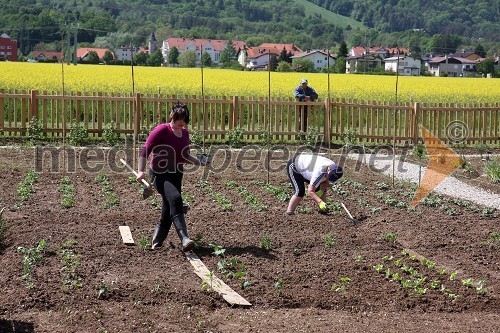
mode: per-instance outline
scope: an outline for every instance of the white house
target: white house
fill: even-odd
[[[385,72],[395,72],[399,69],[399,75],[410,76],[420,76],[421,64],[420,60],[414,58],[409,56],[399,55],[401,56],[397,56],[384,59],[385,65]],[[399,65],[397,64],[399,59]]]
[[[457,57],[451,57],[447,56],[435,57],[431,58],[426,61],[426,66],[428,70],[432,75],[439,76],[445,74],[448,76],[459,77],[464,76],[474,76],[476,72],[476,66],[479,60],[470,60],[465,58]]]
[[[279,57],[283,50],[288,54],[292,55],[292,56],[302,52],[303,51],[294,44],[284,44],[268,43],[264,43],[259,46],[255,47],[249,47],[245,46],[239,49],[238,55],[238,62],[243,66],[247,68],[256,69],[262,69],[268,65],[269,58],[269,54]]]
[[[325,50],[308,50],[298,54],[291,57],[293,64],[296,59],[302,59],[311,61],[314,65],[314,69],[320,70],[327,67],[329,63],[331,68],[335,63],[335,59],[332,54],[329,55],[330,59],[328,59],[328,52]]]
[[[122,61],[125,60],[129,61],[133,58],[131,57],[137,53],[135,48],[134,47],[126,46],[120,46],[114,50],[114,53],[117,61],[118,60]]]
[[[227,40],[221,40],[185,38],[169,38],[163,41],[161,50],[164,59],[167,61],[170,50],[175,46],[181,55],[184,51],[195,51],[196,53],[197,63],[200,63],[202,53],[207,52],[210,56],[213,64],[218,64],[221,53],[227,45],[229,41]],[[236,53],[240,49],[245,47],[245,43],[242,41],[232,41],[232,46]]]

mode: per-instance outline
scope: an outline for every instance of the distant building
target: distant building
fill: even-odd
[[[307,51],[297,54],[291,57],[292,59],[292,63],[297,59],[303,59],[311,61],[314,65],[314,69],[320,70],[327,67],[329,63],[331,68],[335,63],[335,57],[330,53],[330,59],[328,59],[328,54],[327,50],[307,50]]]
[[[265,68],[268,64],[270,55],[274,55],[278,58],[283,50],[285,50],[287,54],[291,54],[293,56],[303,52],[301,49],[294,44],[264,43],[259,46],[255,47],[246,47],[240,48],[237,55],[239,63],[243,66],[247,68],[254,69],[261,69]]]
[[[201,62],[201,56],[203,52],[207,52],[210,56],[213,64],[219,64],[220,53],[225,49],[229,41],[228,40],[224,40],[184,38],[169,38],[163,41],[162,48],[162,54],[165,61],[167,61],[170,50],[175,46],[181,55],[184,51],[195,51],[196,55],[196,60],[198,64]],[[245,47],[245,43],[242,41],[233,40],[231,44],[236,53],[241,48]]]
[[[385,65],[385,72],[393,72],[395,73],[398,69],[399,75],[408,76],[419,76],[421,72],[421,61],[410,56],[400,55],[402,56],[397,56],[384,59]],[[397,64],[399,59],[399,65]]]
[[[137,50],[133,47],[129,46],[120,46],[114,50],[115,60],[126,61],[131,61],[133,55],[135,55]]]
[[[157,41],[154,32],[152,32],[149,37],[148,42],[148,48],[149,54],[150,54],[154,53],[157,49]]]
[[[362,46],[355,46],[350,49],[348,56],[346,59],[346,73],[355,73],[369,71],[377,67],[382,66],[384,59],[396,56],[397,54],[407,56],[412,55],[407,48],[366,47]]]
[[[106,51],[108,51],[108,49],[98,48],[78,48],[77,51],[77,59],[79,59],[81,61],[85,61],[88,56],[89,52],[94,51],[96,52],[101,61]]]
[[[32,54],[32,59],[36,60],[37,61],[46,61],[61,62],[63,58],[63,56],[62,52],[58,52],[40,51],[33,51]]]
[[[477,60],[470,60],[465,58],[459,57],[451,57],[447,55],[445,56],[435,57],[431,58],[426,61],[426,66],[429,72],[433,75],[438,76],[445,75],[455,77],[460,77],[475,76],[476,72],[476,67],[482,58]]]
[[[18,60],[17,51],[18,53],[17,41],[13,39],[12,39],[5,33],[3,33],[0,37],[0,61],[16,61]]]

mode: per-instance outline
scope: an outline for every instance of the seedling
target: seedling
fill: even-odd
[[[26,283],[26,287],[31,290],[34,289],[35,286],[32,280],[32,274],[36,265],[43,262],[45,250],[49,247],[45,240],[40,240],[35,248],[27,249],[23,247],[18,247],[17,251],[24,254],[22,276]]]
[[[473,283],[473,279],[471,278],[466,278],[468,279],[463,279],[461,280],[462,284],[463,285],[469,288],[472,287]]]
[[[477,281],[476,286],[476,290],[477,294],[484,294],[488,292],[488,289],[486,287],[486,283],[485,279],[481,279]]]
[[[446,273],[446,269],[444,268],[440,268],[438,272],[440,275],[445,275]]]
[[[221,283],[216,277],[214,273],[211,270],[210,272],[206,274],[206,279],[202,279],[201,285],[201,289],[205,291],[210,292],[214,291],[214,279],[217,283],[217,287],[218,285],[220,288]]]
[[[384,267],[382,263],[381,265],[380,263],[372,267],[379,273],[383,272]]]
[[[276,282],[275,280],[274,287],[276,289],[283,289],[284,285],[283,279],[280,277]]]
[[[108,175],[104,174],[99,174],[96,176],[96,180],[102,187],[102,192],[105,199],[105,201],[102,206],[102,208],[110,208],[119,205],[119,201],[116,195],[112,186]]]
[[[453,271],[450,275],[449,280],[454,280],[456,276],[458,273],[457,271]]]
[[[68,240],[62,244],[59,253],[63,266],[61,270],[63,277],[63,288],[83,287],[81,282],[82,278],[78,275],[77,270],[78,266],[80,266],[79,257],[81,257],[73,252],[75,251],[71,248],[77,243],[73,240]]]
[[[332,248],[333,247],[336,245],[336,237],[334,233],[327,233],[329,234],[325,235],[323,239],[326,247]]]
[[[382,190],[386,190],[390,188],[390,185],[383,182],[377,181],[376,180],[375,184],[378,189]]]
[[[397,238],[397,235],[391,232],[387,232],[382,235],[382,238],[391,243],[395,243]]]
[[[345,292],[349,286],[351,281],[351,278],[347,277],[341,277],[339,282],[332,285],[331,290],[337,292]]]
[[[111,287],[103,281],[100,285],[98,293],[98,299],[104,299],[111,289]],[[114,284],[114,281],[112,281],[112,284]]]
[[[142,234],[138,240],[138,242],[139,248],[143,250],[144,251],[146,251],[150,249],[150,242],[147,236],[143,235]]]
[[[17,195],[19,196],[19,200],[15,205],[16,209],[22,206],[24,202],[28,201],[31,195],[31,194],[35,192],[35,189],[33,185],[38,181],[39,175],[39,174],[34,171],[29,171],[26,176],[24,180],[20,183],[18,184],[17,189]]]
[[[354,261],[358,263],[362,263],[363,261],[363,256],[361,255],[357,255],[354,259]]]
[[[68,208],[73,207],[75,203],[74,198],[75,193],[75,189],[74,185],[71,180],[68,176],[65,176],[61,179],[59,191],[61,192],[61,206],[64,208]]]
[[[264,234],[261,240],[260,244],[260,248],[265,249],[263,250],[270,251],[272,248],[272,241],[271,237],[268,233],[264,233]]]

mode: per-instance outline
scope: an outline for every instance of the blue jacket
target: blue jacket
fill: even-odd
[[[306,96],[309,96],[311,101],[313,101],[317,99],[318,98],[318,94],[316,92],[313,87],[307,86],[304,90],[301,84],[295,89],[294,93],[294,97],[298,99],[300,101],[304,101]]]

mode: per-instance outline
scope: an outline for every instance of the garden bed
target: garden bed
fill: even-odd
[[[23,332],[240,332],[395,331],[433,332],[440,331],[494,331],[499,328],[500,254],[498,211],[435,194],[412,210],[407,209],[416,187],[406,182],[396,182],[363,166],[355,173],[353,161],[347,161],[345,175],[336,185],[329,201],[330,214],[320,215],[311,200],[302,201],[295,216],[285,216],[287,194],[292,192],[283,168],[287,158],[276,156],[269,166],[277,172],[265,172],[265,153],[260,160],[238,159],[235,153],[214,156],[215,173],[202,169],[187,172],[184,181],[184,196],[191,206],[187,219],[190,234],[197,242],[196,253],[209,269],[253,305],[249,308],[231,308],[193,273],[191,266],[179,249],[178,237],[172,229],[163,248],[155,251],[145,250],[140,246],[151,234],[159,215],[157,196],[145,201],[139,193],[139,185],[129,181],[130,174],[113,172],[107,167],[91,172],[76,168],[74,172],[49,172],[48,156],[35,181],[30,173],[36,166],[33,149],[1,149],[0,153],[1,205],[7,207],[3,217],[7,228],[0,251],[0,331],[12,332],[12,326]],[[118,228],[121,224],[130,226],[137,246],[123,246]],[[349,221],[339,206],[344,203],[355,217],[364,217],[359,225]],[[25,184],[23,200],[17,195],[20,184]],[[71,189],[69,200],[62,184]],[[98,166],[98,157],[93,157],[91,166]],[[229,165],[221,171],[224,160]]]

